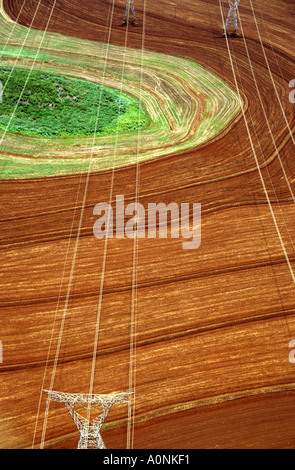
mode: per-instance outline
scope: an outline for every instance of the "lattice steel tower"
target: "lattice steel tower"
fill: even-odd
[[[230,0],[229,0],[229,4],[230,8],[226,21],[225,26],[225,34],[229,35],[232,34],[237,34],[238,30],[237,12],[240,1],[241,0],[238,0],[234,2]],[[233,27],[233,32],[232,30]]]
[[[44,392],[48,393],[48,398],[46,402],[48,410],[48,400],[64,403],[80,433],[80,437],[77,449],[87,449],[91,448],[102,449],[106,448],[103,440],[100,434],[100,431],[107,416],[112,406],[118,403],[130,403],[130,399],[128,397],[134,392],[117,393],[113,393],[105,395],[89,394],[75,394],[44,390]],[[96,418],[91,420],[90,417],[91,410],[99,406],[102,406],[102,413]],[[87,418],[78,413],[74,406],[78,405],[87,410]]]
[[[134,4],[134,0],[127,0],[125,14],[122,24],[126,24],[128,20],[128,18],[130,19],[132,13],[132,17],[131,23],[135,24],[136,20],[136,17]]]

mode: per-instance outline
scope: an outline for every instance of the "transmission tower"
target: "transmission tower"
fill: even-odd
[[[136,17],[134,5],[134,0],[127,0],[125,14],[122,24],[126,24],[132,13],[132,17],[133,17],[131,21],[132,24],[135,24],[136,20]]]
[[[225,34],[229,35],[233,34],[237,34],[238,30],[238,25],[237,12],[240,1],[241,0],[238,0],[234,2],[230,0],[229,0],[229,4],[230,8],[226,21],[225,26]]]
[[[46,407],[48,410],[48,401],[52,401],[64,403],[80,433],[80,437],[77,449],[86,449],[91,448],[102,449],[106,448],[103,440],[100,434],[100,431],[112,406],[118,403],[127,403],[129,400],[129,396],[134,392],[117,393],[113,393],[105,395],[89,394],[75,394],[44,390],[48,395],[46,402]],[[102,413],[94,419],[90,419],[91,410],[99,406],[102,406]],[[77,405],[87,410],[87,418],[83,417],[75,408]]]

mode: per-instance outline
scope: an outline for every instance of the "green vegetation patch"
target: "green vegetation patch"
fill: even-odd
[[[34,71],[29,75],[29,70],[17,69],[13,70],[7,67],[0,67],[0,80],[3,85],[3,100],[0,106],[0,129],[5,130],[7,126],[9,131],[29,136],[39,136],[48,138],[72,136],[79,137],[93,135],[96,131],[97,135],[106,135],[131,131],[148,126],[148,118],[144,112],[139,109],[139,102],[117,90],[110,89],[88,81],[45,72]]]

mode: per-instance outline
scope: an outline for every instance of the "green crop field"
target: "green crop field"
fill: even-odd
[[[103,87],[89,81],[81,80],[53,74],[34,71],[29,75],[29,70],[2,68],[0,70],[0,77],[5,93],[5,98],[0,106],[1,119],[0,124],[0,129],[6,130],[7,125],[11,132],[16,132],[23,135],[48,137],[81,136],[88,136],[95,133],[102,135],[125,132],[129,130],[136,130],[139,126],[143,127],[149,122],[143,110],[139,119],[139,105],[137,101],[122,94],[117,90]]]

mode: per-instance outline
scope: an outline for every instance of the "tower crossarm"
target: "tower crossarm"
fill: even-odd
[[[61,392],[45,390],[42,390],[47,393],[48,393],[48,399],[52,401],[61,402],[63,403],[68,402],[74,403],[78,401],[80,395],[78,394],[72,394]]]
[[[59,392],[58,391],[42,390],[48,394],[48,399],[54,401],[63,402],[67,402],[76,403],[87,408],[92,407],[99,405],[103,403],[111,403],[111,405],[118,403],[123,403],[128,401],[129,397],[133,392],[116,393],[106,394],[83,394]]]

